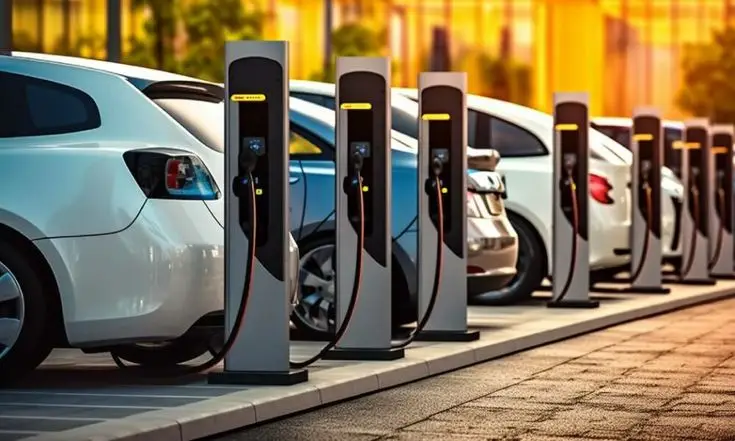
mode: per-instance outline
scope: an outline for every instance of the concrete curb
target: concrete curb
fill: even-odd
[[[716,287],[675,287],[677,293],[663,296],[647,296],[635,295],[619,296],[623,301],[603,305],[596,310],[576,311],[556,311],[555,318],[559,316],[558,324],[549,321],[523,333],[511,333],[504,329],[483,330],[481,340],[470,343],[442,343],[406,350],[406,358],[393,362],[367,362],[312,372],[309,383],[286,387],[257,387],[182,406],[153,411],[113,421],[98,423],[54,434],[43,434],[24,439],[31,441],[110,441],[114,440],[137,441],[188,441],[218,434],[399,385],[404,384],[517,352],[626,322],[728,297],[735,295],[735,282],[720,281]]]

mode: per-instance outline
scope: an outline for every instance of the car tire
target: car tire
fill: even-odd
[[[0,239],[0,338],[10,345],[0,345],[0,383],[11,383],[31,372],[47,358],[52,349],[48,332],[54,317],[53,305],[43,287],[43,277],[35,270],[31,260],[11,242]]]
[[[546,250],[540,237],[534,228],[523,218],[512,213],[508,213],[508,219],[518,235],[518,257],[516,265],[517,273],[503,288],[485,293],[474,295],[468,300],[473,305],[502,306],[516,304],[528,300],[539,287],[547,274]]]
[[[151,343],[141,343],[122,345],[114,348],[110,351],[112,355],[117,357],[123,360],[143,367],[156,368],[162,368],[171,367],[185,363],[195,359],[210,351],[212,340],[212,336],[199,335],[195,336],[185,335],[179,338],[163,342]]]
[[[300,337],[309,340],[323,340],[331,338],[334,332],[334,310],[333,293],[334,273],[328,271],[318,274],[320,268],[324,265],[329,266],[325,259],[331,258],[335,245],[335,234],[321,234],[299,242],[299,284],[296,305],[291,315],[291,320],[298,331]],[[415,310],[410,304],[405,276],[394,257],[392,264],[392,321],[394,328],[415,321]],[[311,280],[318,281],[321,286],[310,286],[314,283],[305,284],[307,277]],[[309,302],[303,302],[305,291]],[[329,290],[330,283],[332,292]]]

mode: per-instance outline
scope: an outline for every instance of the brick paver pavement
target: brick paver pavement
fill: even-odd
[[[690,441],[735,440],[735,298],[618,326],[363,398],[226,436],[226,440],[353,440],[479,441],[486,440],[552,441],[571,440]]]

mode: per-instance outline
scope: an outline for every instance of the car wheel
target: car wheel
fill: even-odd
[[[335,331],[335,276],[334,261],[335,239],[333,235],[324,236],[299,244],[300,255],[299,264],[299,288],[297,294],[297,301],[290,319],[304,338],[320,340],[331,337]],[[404,289],[405,282],[399,284],[402,274],[400,269],[395,267],[396,263],[394,258],[393,264],[392,309],[394,326],[400,326],[406,322],[415,320],[415,314],[412,319],[410,314],[405,311],[411,309],[400,300],[409,297],[399,290]]]
[[[42,278],[33,268],[32,264],[23,254],[16,251],[13,245],[0,240],[0,383],[12,382],[33,370],[45,360],[52,348],[47,334],[48,324],[52,322],[52,314],[47,297],[41,282]]]
[[[162,368],[174,366],[193,360],[210,351],[210,348],[212,340],[212,336],[189,336],[185,335],[176,339],[162,342],[140,343],[119,346],[114,348],[110,351],[112,355],[118,357],[123,360],[143,367]]]
[[[518,303],[529,299],[542,282],[547,274],[546,253],[542,241],[533,227],[521,217],[508,213],[508,218],[516,232],[518,236],[518,257],[516,265],[517,273],[506,286],[500,289],[476,295],[469,299],[472,304],[485,305],[508,305]]]

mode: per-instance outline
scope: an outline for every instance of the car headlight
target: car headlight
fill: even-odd
[[[481,240],[476,239],[472,238],[468,238],[467,247],[468,245],[468,252],[476,252],[481,250],[483,246],[483,241]]]

